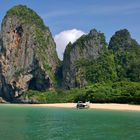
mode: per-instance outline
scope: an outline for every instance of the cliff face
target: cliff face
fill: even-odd
[[[1,83],[0,84],[0,95],[8,100],[13,100],[21,94],[28,89],[44,90],[51,88],[55,86],[55,72],[59,61],[57,55],[54,41],[48,27],[45,26],[41,18],[33,11],[25,6],[16,6],[9,10],[3,20],[2,25],[0,37],[0,51],[1,49],[0,56],[0,79]]]
[[[79,87],[83,86],[87,84],[87,81],[85,75],[85,71],[81,68],[83,67],[77,67],[77,66],[80,62],[85,64],[84,61],[91,61],[95,60],[100,56],[103,51],[103,48],[105,48],[105,39],[103,34],[99,32],[97,32],[94,28],[93,31],[92,29],[88,35],[84,35],[80,38],[73,44],[69,43],[67,47],[66,48],[64,55],[63,70],[63,86],[67,89],[69,89],[75,87]]]

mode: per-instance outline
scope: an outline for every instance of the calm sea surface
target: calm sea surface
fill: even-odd
[[[67,109],[57,108],[35,107],[26,107],[11,105],[0,105],[0,140],[140,140],[140,112],[126,111],[119,111],[97,110],[91,109],[87,110]]]

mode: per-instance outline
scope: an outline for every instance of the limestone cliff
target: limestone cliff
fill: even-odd
[[[103,51],[103,48],[105,48],[105,38],[103,34],[104,33],[97,32],[96,29],[92,29],[89,34],[85,35],[84,35],[80,38],[74,43],[73,44],[69,43],[66,48],[64,55],[63,70],[63,86],[67,89],[69,89],[75,87],[79,87],[83,86],[87,84],[87,81],[85,75],[85,71],[83,71],[82,67],[77,68],[77,64],[81,61],[81,63],[84,63],[84,61],[88,61],[90,60],[92,61],[97,59]]]
[[[59,62],[57,55],[54,41],[48,27],[45,26],[42,20],[34,11],[30,9],[25,6],[20,5],[14,7],[8,11],[2,22],[1,32],[0,37],[0,90],[0,96],[8,100],[13,100],[21,94],[28,89],[44,90],[51,88],[55,86],[55,74],[56,68]]]

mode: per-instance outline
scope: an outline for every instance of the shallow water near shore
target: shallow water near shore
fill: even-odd
[[[132,111],[120,111],[106,110],[84,109],[78,110],[74,108],[73,109],[57,108],[38,107],[24,106],[4,105],[0,105],[0,140],[133,140],[139,140],[140,136],[140,112]]]

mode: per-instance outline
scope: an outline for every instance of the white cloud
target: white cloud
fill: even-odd
[[[80,37],[84,34],[85,34],[83,31],[75,29],[71,29],[73,30],[69,30],[63,31],[58,34],[54,36],[54,39],[56,43],[56,48],[58,55],[58,56],[62,61],[63,57],[63,54],[66,46],[69,42],[73,43],[74,42]]]

